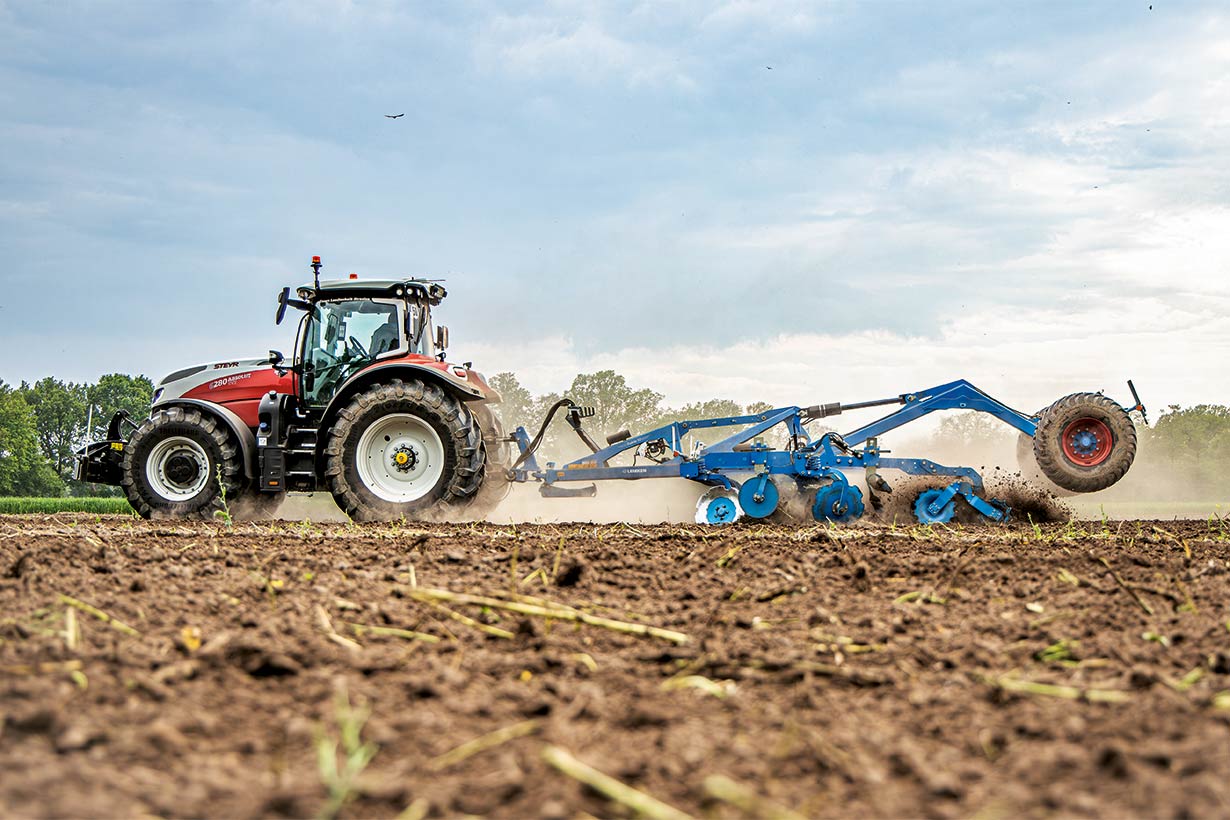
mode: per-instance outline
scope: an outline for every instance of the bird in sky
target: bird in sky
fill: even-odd
[[[404,116],[404,113],[392,114],[394,115],[385,114],[384,117],[392,119],[396,119]]]

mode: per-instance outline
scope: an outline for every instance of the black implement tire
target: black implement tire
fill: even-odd
[[[485,454],[478,426],[464,404],[435,385],[421,382],[394,380],[387,384],[373,386],[356,396],[336,417],[325,448],[325,479],[338,506],[352,519],[368,521],[417,516],[439,506],[465,504],[474,498],[483,483]]]
[[[229,497],[234,498],[243,482],[240,448],[228,427],[214,416],[196,409],[173,407],[157,411],[138,428],[124,447],[121,485],[130,504],[143,517],[211,517],[215,511],[222,509],[222,486]]]
[[[1034,439],[1034,454],[1039,466],[1046,477],[1064,489],[1080,493],[1096,492],[1115,484],[1127,471],[1134,460],[1137,444],[1135,427],[1127,412],[1114,401],[1100,394],[1080,393],[1061,398],[1043,411]]]
[[[1020,432],[1018,436],[1016,451],[1017,461],[1022,479],[1028,483],[1046,491],[1057,497],[1070,497],[1079,493],[1061,487],[1049,478],[1042,472],[1034,452],[1034,438]],[[1035,417],[1040,417],[1042,410]]]

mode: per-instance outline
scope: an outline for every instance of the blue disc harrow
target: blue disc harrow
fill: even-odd
[[[862,489],[851,483],[846,473],[865,476],[874,506],[876,490],[892,492],[880,470],[888,470],[935,479],[940,486],[926,490],[914,501],[913,512],[919,523],[932,524],[953,520],[959,502],[994,523],[1008,520],[1009,507],[983,497],[983,478],[971,467],[942,465],[926,459],[888,457],[879,442],[882,435],[931,413],[944,410],[971,410],[989,413],[1030,438],[1037,432],[1039,419],[1010,408],[963,379],[887,399],[848,404],[834,403],[800,407],[784,407],[749,415],[673,422],[636,436],[624,431],[607,437],[607,446],[598,446],[581,423],[595,413],[564,398],[552,408],[534,440],[519,426],[511,437],[521,452],[506,477],[515,482],[539,482],[543,496],[564,498],[594,496],[599,481],[684,478],[709,488],[699,501],[696,518],[699,523],[726,524],[742,518],[767,519],[780,509],[784,492],[806,492],[812,515],[819,522],[849,523],[858,520],[866,512]],[[591,453],[563,465],[537,463],[536,451],[552,418],[560,409]],[[814,438],[807,430],[808,423],[847,411],[886,405],[901,405],[886,416],[846,433],[826,432]],[[739,427],[739,431],[710,445],[694,444],[686,455],[685,435],[717,427]],[[783,426],[787,445],[779,448],[765,444],[767,431]],[[636,454],[630,466],[611,462],[624,454]]]

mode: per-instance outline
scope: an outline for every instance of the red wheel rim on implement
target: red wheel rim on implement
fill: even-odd
[[[1065,427],[1061,436],[1061,444],[1064,455],[1074,464],[1085,467],[1094,467],[1104,462],[1110,455],[1113,443],[1113,439],[1110,429],[1103,421],[1094,418],[1086,417],[1072,421]]]

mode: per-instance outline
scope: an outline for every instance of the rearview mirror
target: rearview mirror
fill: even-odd
[[[276,324],[280,325],[284,318],[287,306],[315,314],[315,308],[311,303],[297,299],[290,298],[290,287],[284,287],[278,297],[278,306],[276,314]]]
[[[449,340],[449,329],[445,326],[438,326],[436,329],[436,345],[437,351],[443,351],[448,348]]]

